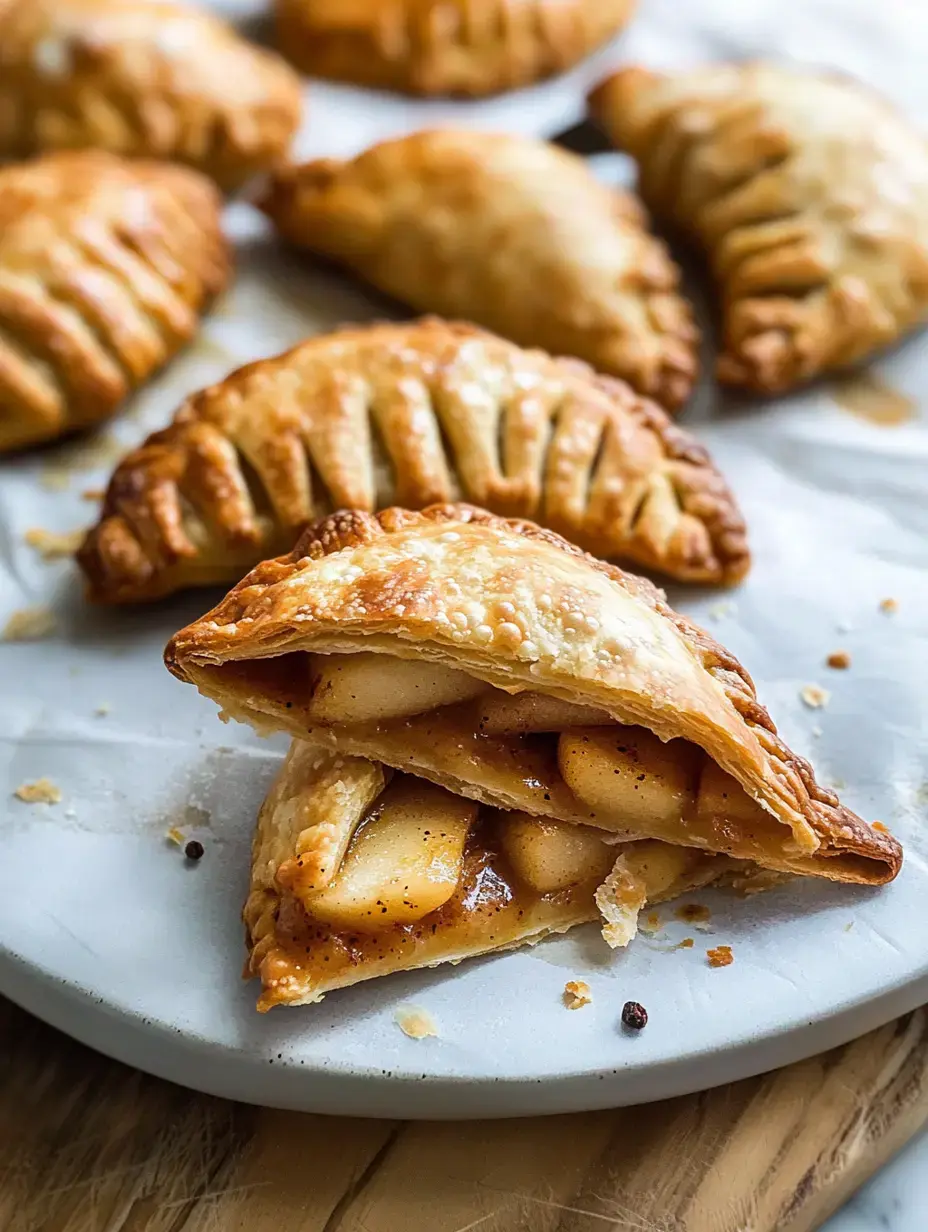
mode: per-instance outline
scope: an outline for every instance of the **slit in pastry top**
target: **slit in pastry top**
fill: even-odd
[[[597,180],[581,157],[548,143],[531,138],[442,128],[380,143],[350,161],[320,160],[276,171],[261,205],[284,240],[349,269],[372,286],[417,310],[470,320],[522,345],[574,355],[601,371],[628,381],[638,391],[672,410],[686,402],[698,369],[698,335],[690,308],[679,289],[680,274],[663,243],[649,231],[647,216],[635,196]]]
[[[890,880],[901,866],[900,847],[889,835],[871,828],[817,783],[810,766],[783,744],[741,664],[706,634],[669,608],[652,585],[594,559],[549,532],[462,505],[412,512],[336,514],[311,528],[289,556],[258,566],[216,609],[173,637],[165,656],[170,670],[216,700],[227,715],[406,771],[483,803],[608,830],[624,839],[656,839],[755,861],[765,867],[869,884]]]
[[[627,560],[683,581],[730,584],[745,576],[749,563],[745,525],[734,497],[701,444],[620,381],[598,376],[581,363],[527,350],[470,326],[432,320],[345,330],[312,339],[277,357],[249,365],[187,401],[168,428],[155,434],[119,464],[109,485],[100,519],[78,554],[93,598],[107,603],[149,600],[185,587],[236,581],[256,562],[290,548],[300,531],[321,515],[339,507],[372,511],[398,503],[412,508],[462,498],[506,515],[531,516],[599,555]]]
[[[601,83],[590,98],[591,112],[615,144],[638,161],[640,191],[652,209],[698,241],[708,254],[720,292],[723,340],[717,375],[724,382],[770,393],[789,389],[823,372],[861,361],[928,317],[928,141],[870,87],[838,74],[767,63],[716,64],[671,75],[632,66]]]

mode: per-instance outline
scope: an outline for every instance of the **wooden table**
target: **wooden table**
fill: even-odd
[[[0,1098],[0,1229],[9,1232],[467,1232],[597,1232],[615,1228],[646,1232],[803,1232],[816,1227],[928,1120],[928,1010],[921,1010],[842,1048],[770,1075],[655,1105],[589,1114],[504,1122],[434,1123],[337,1119],[260,1109],[198,1095],[108,1061],[0,1000],[2,1055]]]

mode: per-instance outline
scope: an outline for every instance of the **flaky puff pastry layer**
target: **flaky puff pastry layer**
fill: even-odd
[[[276,0],[277,44],[294,64],[309,74],[418,94],[486,95],[521,86],[571,67],[627,24],[635,0],[351,0]]]
[[[581,157],[531,138],[446,129],[423,132],[381,143],[348,162],[326,159],[279,171],[261,205],[284,238],[320,256],[337,260],[377,288],[423,311],[471,320],[519,343],[579,357],[601,371],[624,378],[639,391],[674,409],[691,391],[697,368],[697,334],[688,304],[678,292],[679,273],[663,244],[648,231],[645,214],[634,196],[596,181]]]
[[[749,563],[744,524],[733,496],[701,445],[620,381],[598,377],[582,364],[527,351],[470,326],[429,320],[346,330],[310,340],[283,355],[250,365],[186,402],[169,428],[154,435],[120,464],[111,480],[99,523],[89,533],[79,556],[94,598],[108,603],[146,600],[188,586],[236,580],[260,559],[288,549],[311,520],[338,507],[372,511],[397,503],[412,508],[463,497],[499,513],[533,517],[599,555],[630,560],[682,580],[730,584],[744,575]]]
[[[490,762],[479,730],[455,724],[447,731],[441,709],[404,725],[321,726],[310,717],[311,677],[306,651],[318,656],[366,651],[453,668],[506,693],[531,691],[604,712],[617,724],[646,729],[664,742],[678,740],[683,754],[696,745],[749,796],[747,821],[723,804],[704,823],[681,811],[657,832],[638,829],[627,837],[652,837],[750,858],[767,867],[865,883],[889,881],[901,866],[901,847],[887,832],[873,830],[816,782],[812,768],[783,743],[742,665],[707,634],[668,607],[653,585],[586,555],[556,535],[528,523],[501,519],[464,505],[413,512],[393,509],[376,516],[352,511],[334,515],[310,529],[290,555],[261,565],[208,614],[174,636],[166,651],[166,664],[178,678],[194,684],[233,718],[326,743],[340,752],[385,761],[488,804],[621,830],[623,820],[601,816],[572,797],[563,779],[545,788],[546,765],[530,765],[530,745]]]
[[[336,756],[298,740],[293,744],[260,812],[253,843],[251,885],[244,912],[249,953],[247,973],[262,981],[258,1009],[317,1002],[329,991],[396,972],[437,965],[536,942],[546,936],[600,918],[599,900],[607,911],[606,931],[615,944],[627,944],[635,935],[639,910],[724,878],[737,878],[750,888],[757,873],[755,866],[724,857],[653,842],[614,845],[606,858],[615,865],[604,886],[599,876],[544,894],[520,880],[501,847],[492,813],[481,817],[469,833],[457,887],[446,903],[417,920],[373,931],[334,925],[313,916],[313,894],[304,884],[332,862],[332,835],[340,813],[375,800],[384,783],[383,769],[362,759]]]
[[[17,158],[64,148],[100,148],[126,156],[160,158],[192,164],[229,189],[282,158],[298,125],[301,112],[300,80],[279,57],[245,41],[220,19],[193,5],[129,0],[0,0],[0,157]]]
[[[858,82],[830,74],[762,63],[714,66],[669,76],[638,68],[624,69],[601,85],[591,97],[592,113],[615,143],[638,161],[641,192],[652,207],[697,239],[709,254],[723,299],[723,351],[717,368],[720,380],[766,392],[783,391],[826,370],[848,365],[891,343],[928,314],[928,143],[890,105]]]
[[[230,254],[221,229],[221,202],[212,183],[192,170],[168,164],[126,161],[105,153],[88,151],[53,155],[0,170],[0,452],[48,440],[108,418],[127,395],[192,338],[207,302],[226,285],[230,271]]]

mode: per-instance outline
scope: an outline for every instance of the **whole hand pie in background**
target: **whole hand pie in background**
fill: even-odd
[[[0,0],[0,157],[17,158],[64,148],[100,148],[128,156],[162,158],[194,165],[229,190],[281,159],[301,119],[300,79],[277,55],[247,43],[220,19],[196,7],[142,0]]]
[[[639,910],[726,877],[749,886],[758,878],[755,864],[656,841],[614,843],[605,831],[487,807],[421,779],[357,757],[344,757],[295,739],[259,816],[253,849],[251,885],[245,908],[250,973],[262,981],[259,1009],[314,1002],[333,989],[399,971],[432,966],[531,942],[601,917],[600,902],[606,911],[604,933],[613,944],[625,944],[634,934]]]
[[[277,43],[281,51],[306,73],[355,83],[421,94],[486,95],[528,84],[571,67],[617,32],[628,22],[634,0],[276,0]]]
[[[53,155],[0,170],[0,452],[48,440],[110,417],[127,395],[170,358],[195,334],[205,304],[226,285],[230,270],[230,255],[221,230],[221,201],[212,183],[193,170],[175,165],[125,161],[107,153],[87,151]]]
[[[303,945],[300,995],[313,1000],[329,977],[313,945],[336,930],[341,946],[378,974],[402,964],[402,943],[357,941],[357,935],[409,928],[409,952],[429,963],[456,955],[428,945],[446,910],[464,931],[455,939],[469,945],[471,928],[502,944],[574,923],[600,909],[612,944],[626,944],[634,934],[637,911],[660,890],[620,847],[615,869],[592,830],[625,845],[648,840],[774,870],[879,885],[898,873],[902,851],[888,833],[872,829],[817,783],[810,766],[783,743],[737,659],[666,605],[652,585],[584,554],[551,532],[461,505],[423,511],[338,512],[309,530],[290,555],[260,565],[211,612],[174,636],[165,654],[171,672],[220,704],[225,715],[267,731],[283,730],[343,761],[320,771],[341,783],[324,787],[315,769],[288,764],[259,821],[248,923],[272,1004],[286,970],[274,969],[274,949]],[[514,876],[532,889],[523,923],[506,915],[499,938],[492,929],[498,899],[505,900],[491,869],[477,894],[460,896],[487,851],[500,847]],[[701,867],[709,881],[716,869],[683,859],[664,879],[665,890]],[[475,869],[464,870],[471,830],[482,826]],[[330,976],[342,984],[353,978],[343,952]],[[508,811],[509,817],[480,818],[478,804]],[[402,771],[389,785],[383,766]]]
[[[697,368],[697,335],[689,307],[678,291],[679,273],[662,243],[648,232],[643,211],[634,197],[597,181],[581,158],[545,142],[528,138],[438,129],[384,142],[346,163],[327,159],[281,170],[273,179],[263,207],[284,239],[345,265],[380,290],[422,311],[472,320],[521,344],[581,358],[603,372],[622,377],[641,392],[671,408],[680,405],[691,391]]]
[[[110,483],[99,524],[90,531],[79,556],[94,598],[110,603],[151,599],[188,586],[232,582],[264,557],[288,550],[301,530],[323,513],[346,507],[372,511],[397,502],[416,507],[463,497],[497,511],[541,520],[598,554],[636,562],[682,580],[730,584],[745,575],[749,562],[744,523],[733,496],[701,445],[617,379],[599,377],[581,363],[524,350],[472,327],[434,320],[346,330],[311,340],[280,356],[247,366],[184,404],[170,427],[154,435],[120,464]]]
[[[630,67],[604,82],[591,96],[591,111],[616,145],[638,160],[641,193],[655,211],[693,236],[708,252],[722,295],[723,347],[717,370],[722,381],[766,392],[784,391],[822,372],[863,359],[928,316],[928,144],[889,104],[863,85],[837,75],[763,64],[716,65],[671,76]]]

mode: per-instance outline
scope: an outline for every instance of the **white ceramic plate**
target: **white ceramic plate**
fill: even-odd
[[[69,563],[43,564],[22,541],[27,528],[67,530],[89,523],[96,510],[79,493],[102,482],[109,468],[79,443],[0,463],[0,622],[27,605],[52,604],[60,624],[54,638],[0,647],[0,991],[96,1048],[178,1082],[235,1098],[319,1111],[396,1116],[486,1116],[580,1109],[661,1098],[780,1065],[857,1035],[928,999],[928,926],[924,825],[928,755],[928,425],[923,415],[891,431],[853,419],[818,389],[762,409],[701,397],[689,416],[735,484],[751,524],[756,570],[734,599],[683,591],[672,595],[744,659],[788,740],[865,816],[883,818],[907,845],[907,864],[897,883],[879,893],[806,882],[746,901],[699,894],[712,907],[711,935],[676,922],[664,908],[664,931],[613,956],[590,927],[530,950],[387,980],[332,995],[321,1006],[257,1016],[254,988],[241,983],[243,902],[253,819],[282,747],[217,722],[214,707],[168,676],[159,657],[169,633],[204,610],[214,596],[192,594],[147,610],[110,613],[86,609]],[[240,277],[195,344],[99,436],[124,447],[166,421],[182,397],[237,365],[340,323],[385,315],[385,306],[271,245],[258,217],[237,205],[228,214],[240,254]],[[651,0],[627,39],[656,58],[793,47],[797,23],[783,23],[779,4],[691,4],[684,19],[675,0]],[[911,94],[911,110],[925,114],[923,74],[910,24],[874,29],[869,5],[804,5],[802,22],[836,29],[832,47],[848,67]],[[886,381],[916,399],[928,380],[928,341],[923,334],[879,366]],[[438,1038],[410,1041],[393,1021],[397,1006],[425,1007],[438,1025]],[[64,793],[59,805],[25,805],[11,795],[19,783],[49,776]],[[618,1016],[627,998],[645,1003],[652,1021],[639,1036],[622,1031]],[[589,981],[594,1004],[574,1013],[562,1007],[562,986],[573,977]],[[203,841],[207,854],[194,866],[164,837],[171,825]],[[809,682],[827,683],[834,695],[827,710],[808,711],[798,697]],[[842,645],[853,653],[852,670],[827,677],[824,655]],[[714,971],[704,953],[718,943],[732,946],[734,965]],[[65,491],[44,486],[61,468],[70,464]],[[887,595],[900,603],[895,617],[878,610]],[[690,935],[692,949],[671,948]]]

